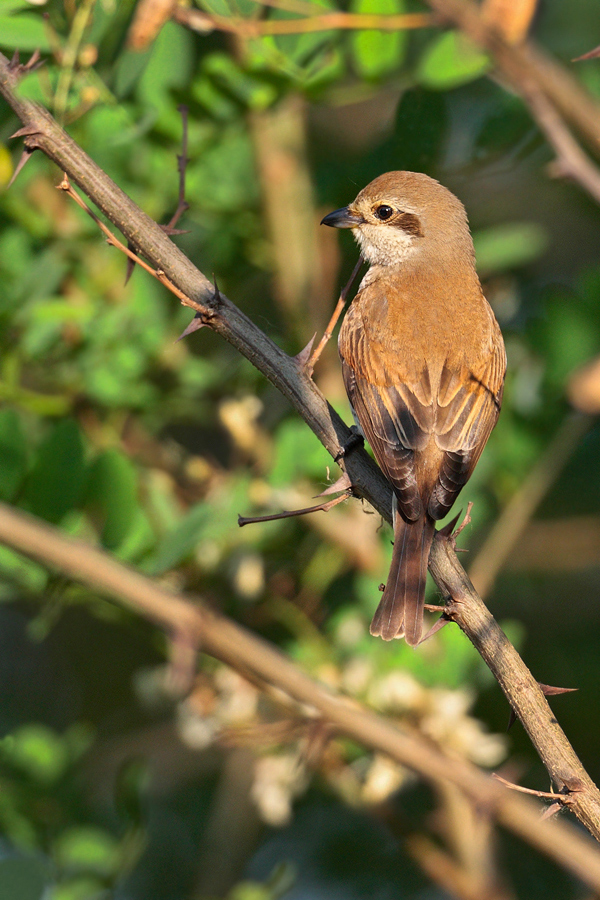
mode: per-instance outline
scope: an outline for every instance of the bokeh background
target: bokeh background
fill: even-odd
[[[463,498],[474,503],[471,523],[461,536],[465,566],[538,680],[579,690],[551,701],[561,723],[595,781],[600,778],[600,445],[594,372],[576,373],[600,351],[600,209],[581,187],[549,176],[554,153],[522,99],[494,74],[491,59],[457,32],[430,21],[388,33],[340,28],[278,35],[265,26],[339,9],[326,0],[213,0],[169,10],[154,26],[150,9],[131,0],[0,0],[0,50],[42,51],[46,65],[22,83],[22,92],[46,104],[105,171],[157,222],[168,222],[177,205],[183,103],[190,109],[186,202],[176,242],[210,278],[288,353],[297,353],[323,329],[358,256],[352,237],[317,226],[324,213],[349,202],[370,179],[391,168],[424,171],[450,187],[467,206],[484,287],[505,335],[509,364],[503,414]],[[279,646],[309,673],[476,763],[544,791],[549,779],[519,724],[506,734],[509,710],[503,695],[467,641],[452,625],[417,651],[371,639],[367,631],[390,555],[390,530],[364,505],[352,500],[326,514],[237,528],[237,515],[302,507],[336,477],[337,469],[307,427],[257,371],[207,328],[176,343],[191,314],[140,269],[125,285],[125,262],[82,211],[55,189],[61,173],[36,153],[0,200],[0,498],[101,547],[172,588],[194,593]],[[490,897],[497,898],[586,898],[584,888],[522,842],[496,830],[451,791],[432,792],[399,766],[347,741],[310,734],[292,712],[232,671],[201,654],[193,690],[182,698],[174,689],[164,636],[146,622],[12,552],[0,547],[0,896],[12,900],[175,900],[226,897],[231,900]],[[535,41],[556,58],[600,110],[600,60],[570,61],[600,43],[600,16],[592,0],[545,0],[539,4],[488,2],[499,27],[520,9]],[[350,417],[333,340],[318,365],[314,380],[348,422]],[[9,137],[19,125],[7,105],[0,103],[0,183],[6,186],[20,155]],[[368,14],[430,13],[412,0],[351,0],[338,11]],[[442,850],[482,893],[461,895],[432,864],[434,849]]]

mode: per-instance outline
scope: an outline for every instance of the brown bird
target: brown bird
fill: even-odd
[[[413,647],[421,640],[427,563],[437,521],[446,515],[471,474],[499,415],[507,360],[500,329],[483,292],[476,271],[473,244],[464,206],[449,190],[425,174],[399,171],[382,174],[363,189],[349,206],[330,213],[321,222],[332,227],[351,228],[370,267],[344,319],[338,340],[343,377],[356,420],[393,488],[394,542],[391,566],[383,596],[371,624],[371,634],[387,640],[404,637]]]

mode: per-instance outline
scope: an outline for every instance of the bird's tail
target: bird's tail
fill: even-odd
[[[425,515],[413,522],[406,523],[400,515],[396,513],[394,525],[394,542],[391,566],[383,595],[372,622],[370,632],[374,636],[380,636],[385,640],[404,637],[409,645],[416,646],[421,638],[422,630],[426,577],[429,554],[435,530],[434,522]]]

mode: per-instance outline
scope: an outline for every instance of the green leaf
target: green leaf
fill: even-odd
[[[536,223],[516,222],[507,223],[477,232],[473,236],[479,273],[486,276],[492,274],[525,265],[539,258],[545,251],[548,245],[548,233],[545,227]]]
[[[4,546],[0,546],[0,599],[13,594],[15,589],[11,587],[11,583],[19,585],[18,591],[24,590],[36,594],[43,591],[48,581],[48,571],[37,563],[18,553]]]
[[[39,17],[29,14],[19,14],[17,15],[0,15],[0,46],[10,49],[17,49],[21,51],[33,51],[37,49],[47,52],[51,49],[44,21]],[[4,11],[1,7],[0,12]]]
[[[276,89],[270,84],[244,71],[231,56],[220,52],[215,52],[205,58],[203,67],[205,72],[221,87],[225,89],[243,104],[252,109],[263,109],[269,106],[275,99],[277,95]]]
[[[86,504],[90,506],[92,515],[101,534],[101,542],[107,549],[114,550],[118,549],[127,537],[131,528],[138,508],[136,472],[129,458],[117,449],[109,449],[98,457],[91,466],[89,473],[86,494]]]
[[[138,83],[138,94],[145,104],[158,110],[176,125],[180,132],[180,117],[170,96],[170,90],[177,88],[184,88],[189,82],[192,70],[193,40],[190,33],[169,21],[162,29],[153,45],[151,57]]]
[[[40,516],[50,522],[57,523],[79,502],[82,491],[84,475],[84,456],[82,438],[77,424],[72,419],[65,419],[57,424],[46,439],[37,450],[34,466],[25,484],[24,499],[26,507],[34,514]]]
[[[17,493],[25,476],[27,457],[27,448],[25,438],[21,426],[21,420],[15,410],[6,408],[0,411],[0,458],[1,462],[0,469],[0,500],[11,501]]]
[[[389,32],[370,30],[356,31],[352,36],[353,63],[358,74],[367,79],[377,80],[397,68],[403,60],[406,46],[406,32],[398,30]],[[351,8],[353,13],[368,15],[392,15],[404,13],[404,0],[353,0]]]
[[[436,37],[427,47],[420,60],[417,70],[417,77],[420,83],[429,88],[447,90],[467,83],[485,74],[491,66],[491,60],[477,45],[459,31],[452,30]]]
[[[107,894],[102,880],[96,877],[86,875],[73,878],[66,881],[61,881],[60,885],[53,886],[52,891],[47,900],[106,900]]]
[[[11,856],[0,860],[0,900],[41,900],[49,877],[48,869],[41,860],[34,857]]]
[[[52,784],[59,780],[64,773],[70,760],[69,749],[65,740],[60,737],[53,731],[45,726],[38,724],[30,724],[17,730],[3,739],[0,743],[0,753],[5,760],[27,774],[37,782],[47,785]]]
[[[57,863],[62,869],[93,873],[108,876],[117,870],[120,860],[119,844],[112,835],[102,829],[90,826],[78,826],[70,828],[63,832],[54,844],[54,855]]]

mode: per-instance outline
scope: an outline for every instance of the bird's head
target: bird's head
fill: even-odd
[[[456,256],[465,253],[473,259],[473,247],[465,210],[461,202],[445,187],[425,174],[401,171],[396,171],[381,175],[366,186],[348,206],[334,211],[323,218],[321,223],[333,227],[353,229],[355,237],[366,260],[375,265],[398,265],[417,255],[445,257],[449,253]]]

